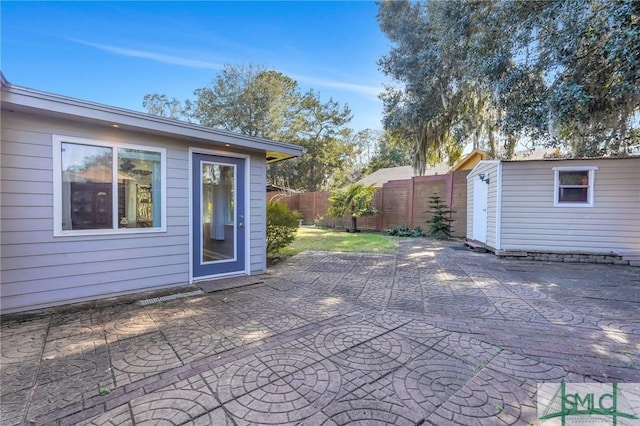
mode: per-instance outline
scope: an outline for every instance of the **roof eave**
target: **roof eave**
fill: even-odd
[[[302,147],[286,143],[251,137],[180,121],[115,107],[100,104],[12,85],[1,75],[2,91],[2,107],[8,109],[35,112],[46,115],[64,116],[75,121],[88,122],[110,126],[117,126],[126,129],[137,130],[200,140],[209,142],[213,141],[224,144],[234,145],[242,148],[277,153],[277,161],[301,156],[306,151]]]
[[[612,156],[590,157],[549,157],[534,159],[520,159],[502,160],[502,162],[507,163],[513,163],[536,162],[548,162],[571,161],[585,161],[608,160],[637,159],[640,159],[640,156],[636,155],[621,155],[619,156]]]

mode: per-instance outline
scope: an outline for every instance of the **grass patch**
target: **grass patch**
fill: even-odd
[[[287,257],[292,256],[306,250],[319,251],[346,252],[361,252],[383,254],[396,254],[398,246],[398,238],[388,236],[378,233],[369,233],[365,232],[355,233],[312,227],[302,227],[298,229],[296,239],[288,246],[280,250],[279,257]]]

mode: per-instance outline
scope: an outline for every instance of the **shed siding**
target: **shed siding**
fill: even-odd
[[[479,182],[477,175],[482,174],[490,176],[490,182],[488,186],[487,217],[487,240],[486,245],[492,248],[496,248],[497,235],[496,226],[496,220],[498,207],[497,202],[497,196],[498,178],[497,173],[498,167],[498,163],[493,161],[480,161],[467,177],[467,227],[466,234],[469,239],[473,239],[473,215],[474,193],[474,185]],[[479,183],[485,185],[484,181]]]
[[[1,306],[3,312],[10,312],[186,284],[189,279],[189,171],[188,144],[184,141],[180,142],[164,137],[103,127],[96,127],[70,122],[2,111],[2,156],[0,224],[2,262],[0,274]],[[53,237],[53,178],[52,138],[53,134],[167,148],[167,232],[120,235],[78,236]],[[250,177],[256,180],[251,187],[251,272],[265,271],[265,257],[260,258],[264,245],[259,236],[264,227],[263,211],[264,207],[265,159],[257,156],[251,158]]]
[[[622,249],[640,250],[640,158],[622,159],[510,162],[503,163],[502,216],[502,250],[606,252]],[[566,166],[596,166],[594,185],[594,207],[554,207],[554,168]]]

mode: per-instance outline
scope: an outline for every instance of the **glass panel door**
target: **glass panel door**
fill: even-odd
[[[198,278],[245,271],[245,233],[244,208],[244,159],[200,154],[193,154],[192,187],[192,223],[193,235],[192,262],[194,278]]]

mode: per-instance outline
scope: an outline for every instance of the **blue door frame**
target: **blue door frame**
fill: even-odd
[[[245,221],[245,159],[198,153],[192,153],[192,256],[192,278],[197,279],[222,275],[246,272],[245,263],[245,244],[246,240]],[[230,228],[228,232],[233,232],[232,255],[227,258],[218,260],[207,260],[204,256],[203,238],[207,238],[203,230],[208,219],[203,217],[203,167],[214,167],[219,166],[228,170],[233,169],[233,182],[232,199],[230,203],[232,207],[231,220],[226,220],[225,228]],[[209,227],[214,225],[209,221]],[[220,237],[224,241],[224,236]]]

